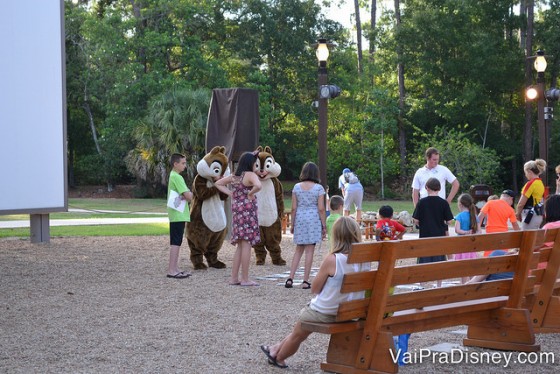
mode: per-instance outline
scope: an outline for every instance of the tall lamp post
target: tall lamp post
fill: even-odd
[[[547,65],[546,59],[542,50],[537,50],[537,56],[534,63],[534,67],[537,72],[537,83],[538,99],[537,103],[538,109],[538,122],[539,144],[539,157],[548,162],[548,142],[546,125],[544,116],[545,98],[545,72]],[[545,173],[544,179],[546,182],[546,171]]]
[[[318,157],[321,183],[325,189],[327,185],[327,135],[328,117],[327,110],[328,98],[323,98],[320,94],[318,101]],[[318,39],[316,54],[318,61],[318,80],[319,92],[321,87],[327,85],[327,60],[329,56],[329,50],[326,39]]]
[[[551,120],[553,117],[553,108],[545,104],[556,101],[560,98],[560,90],[553,87],[546,91],[545,84],[545,72],[547,64],[544,51],[538,50],[535,56],[529,58],[535,58],[534,67],[537,72],[537,83],[536,87],[529,87],[526,91],[526,96],[528,100],[533,100],[537,99],[538,117],[539,151],[539,157],[548,163],[549,137],[549,129],[547,126],[547,120]],[[547,172],[545,171],[542,179],[545,181],[545,188],[548,188]]]

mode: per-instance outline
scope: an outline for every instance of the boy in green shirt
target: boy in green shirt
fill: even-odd
[[[184,178],[180,174],[186,169],[186,156],[176,153],[171,156],[170,161],[172,168],[169,178],[167,200],[168,198],[168,208],[167,208],[170,225],[170,253],[167,277],[170,278],[180,279],[189,277],[191,274],[185,271],[180,271],[178,267],[179,253],[180,248],[183,239],[186,222],[190,222],[190,214],[188,205],[185,201],[190,202],[192,198],[192,194],[186,185]],[[182,202],[184,204],[181,208]],[[175,196],[173,199],[172,194]]]
[[[328,238],[330,239],[333,224],[338,218],[342,216],[343,210],[344,200],[341,196],[337,195],[333,195],[330,199],[329,208],[330,206],[330,215],[326,218],[326,223]]]

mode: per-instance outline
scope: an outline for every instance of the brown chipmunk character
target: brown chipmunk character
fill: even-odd
[[[190,258],[195,270],[202,270],[207,268],[203,261],[205,256],[209,267],[221,269],[226,267],[225,263],[218,260],[218,252],[221,248],[227,232],[227,222],[224,203],[228,196],[220,191],[214,186],[214,182],[221,178],[230,174],[228,166],[228,158],[225,154],[225,147],[215,146],[197,165],[197,174],[194,179],[192,187],[193,197],[191,203],[190,221],[186,227],[186,234],[189,248],[191,253]]]
[[[269,145],[264,148],[260,145],[257,149],[258,153],[258,157],[253,171],[259,176],[262,185],[262,189],[256,194],[258,203],[258,218],[260,229],[261,242],[253,247],[255,252],[257,265],[264,265],[268,249],[273,265],[286,265],[286,261],[282,257],[280,243],[282,239],[282,232],[281,221],[284,210],[283,193],[283,189],[278,177],[281,172],[281,166],[276,163]]]

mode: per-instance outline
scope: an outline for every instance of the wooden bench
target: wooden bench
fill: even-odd
[[[536,343],[529,310],[525,307],[528,303],[526,297],[535,293],[537,275],[530,275],[539,261],[540,252],[533,252],[542,246],[544,239],[544,230],[531,230],[503,233],[393,241],[360,243],[353,246],[348,258],[349,263],[373,262],[378,264],[376,270],[345,275],[341,292],[371,291],[371,298],[341,303],[337,315],[338,323],[303,323],[303,328],[309,331],[331,334],[326,361],[320,365],[324,371],[343,373],[394,373],[399,370],[389,350],[394,350],[393,336],[462,325],[468,325],[467,337],[463,340],[464,345],[504,350],[532,352],[541,349]],[[440,280],[513,271],[514,278],[471,284],[419,290],[405,290],[390,295],[390,287]],[[421,264],[409,259],[425,256],[445,255],[449,256],[458,253],[511,248],[519,248],[518,252],[502,256]]]

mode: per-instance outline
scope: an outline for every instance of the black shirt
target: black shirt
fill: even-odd
[[[419,221],[419,238],[430,237],[445,236],[448,230],[447,221],[451,220],[454,218],[449,205],[446,200],[438,196],[428,196],[419,200],[413,214],[413,218]]]

